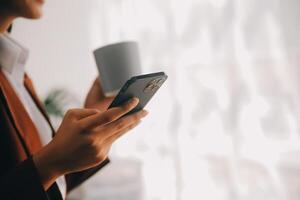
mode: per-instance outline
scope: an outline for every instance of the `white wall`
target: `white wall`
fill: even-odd
[[[82,99],[87,91],[91,83],[96,76],[97,72],[92,54],[92,50],[88,37],[88,8],[92,7],[92,3],[87,4],[86,1],[62,0],[52,0],[47,2],[44,8],[44,14],[43,18],[37,21],[19,19],[14,25],[12,36],[30,49],[30,57],[26,67],[35,84],[37,91],[43,98],[50,89],[58,87],[63,87],[69,89]]]

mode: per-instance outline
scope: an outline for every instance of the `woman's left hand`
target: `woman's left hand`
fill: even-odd
[[[95,108],[100,110],[103,111],[107,110],[107,109],[113,100],[115,96],[110,97],[106,97],[104,93],[100,82],[99,78],[100,77],[96,78],[86,97],[84,107],[87,108]]]

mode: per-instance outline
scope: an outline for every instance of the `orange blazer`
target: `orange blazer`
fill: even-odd
[[[38,132],[35,126],[21,102],[17,95],[1,70],[0,71],[0,199],[7,199],[44,200],[60,200],[62,198],[57,185],[55,182],[47,191],[44,190],[36,168],[32,159],[32,155],[41,149],[42,147]],[[70,174],[66,175],[67,189],[68,193],[104,166],[109,163],[108,158],[98,166],[94,168],[80,172]],[[28,76],[25,74],[24,84],[35,103],[47,120],[52,129],[54,135],[55,132],[53,128],[42,104],[36,94],[32,83]]]

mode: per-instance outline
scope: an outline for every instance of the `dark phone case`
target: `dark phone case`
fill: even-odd
[[[165,81],[167,79],[167,75],[163,72],[157,72],[159,73],[155,73],[137,76],[133,77],[125,83],[125,84],[121,89],[118,94],[109,107],[110,108],[119,106],[123,104],[130,99],[134,97],[136,97],[139,99],[139,103],[133,110],[128,113],[127,114],[127,115],[138,111],[143,109],[150,100]]]

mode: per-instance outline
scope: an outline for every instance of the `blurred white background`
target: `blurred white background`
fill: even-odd
[[[184,0],[52,0],[47,2],[44,19],[35,22],[19,20],[14,26],[13,35],[30,49],[31,53],[27,68],[42,98],[53,88],[65,88],[74,93],[83,101],[85,95],[97,72],[91,50],[108,43],[131,39],[140,41],[144,72],[165,71],[169,76],[169,80],[149,105],[150,115],[139,127],[116,144],[111,153],[112,164],[94,177],[71,195],[70,199],[97,200],[101,199],[110,200],[199,200],[297,200],[300,195],[300,57],[300,0]]]

